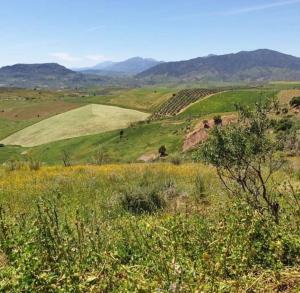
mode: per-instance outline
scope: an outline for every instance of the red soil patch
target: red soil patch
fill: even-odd
[[[0,118],[5,118],[11,120],[28,120],[36,118],[44,119],[53,116],[79,107],[81,105],[59,101],[52,101],[46,102],[36,103],[20,108],[0,109]]]
[[[214,121],[212,118],[211,120],[207,120],[207,123],[203,123],[203,121],[200,122],[196,125],[194,130],[186,135],[183,146],[183,152],[188,151],[194,148],[201,143],[205,141],[206,141],[209,136],[209,133],[210,129],[214,127]],[[236,116],[232,115],[228,116],[226,116],[222,117],[222,125],[225,126],[231,123],[236,121]]]

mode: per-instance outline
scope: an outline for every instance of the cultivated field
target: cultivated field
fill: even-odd
[[[116,107],[90,104],[86,106],[60,114],[37,123],[22,130],[6,138],[1,142],[7,145],[18,145],[28,147],[36,146],[54,141],[75,137],[104,132],[128,127],[133,122],[144,120],[148,117],[148,114],[133,110],[124,109]]]
[[[203,89],[199,89],[195,88],[197,89],[188,89],[182,90],[175,94],[173,94],[172,98],[171,98],[164,103],[152,114],[151,119],[160,119],[165,118],[169,116],[174,116],[187,107],[191,104],[202,99],[203,98],[213,94],[217,93],[217,90]]]
[[[218,113],[234,112],[236,109],[235,105],[237,104],[253,106],[256,102],[265,100],[269,97],[275,96],[277,91],[271,90],[233,90],[230,91],[219,93],[207,99],[198,102],[192,105],[183,112],[175,118],[181,119],[188,118],[199,117],[211,114]]]

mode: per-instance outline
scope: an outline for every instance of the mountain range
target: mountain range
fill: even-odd
[[[300,58],[267,49],[261,49],[254,51],[243,51],[235,54],[217,55],[210,55],[206,57],[201,57],[185,61],[169,62],[160,62],[153,59],[145,59],[137,57],[121,62],[106,62],[91,68],[76,71],[68,69],[56,63],[34,64],[18,64],[0,68],[0,87],[35,87],[66,88],[113,85],[122,86],[137,86],[146,84],[150,84],[172,82],[181,82],[185,83],[192,82],[221,81],[246,82],[262,82],[276,80],[300,80]]]
[[[88,68],[79,69],[75,70],[84,73],[88,73],[100,75],[113,76],[133,76],[149,69],[163,62],[161,62],[154,59],[148,58],[135,57],[121,62],[106,61],[95,66]]]
[[[137,75],[138,78],[155,79],[163,79],[165,80],[172,79],[184,81],[241,81],[245,82],[258,81],[281,80],[300,80],[300,58],[275,51],[266,49],[251,51],[243,51],[235,54],[217,55],[210,55],[206,57],[201,57],[185,61],[171,62],[162,63],[147,70]]]

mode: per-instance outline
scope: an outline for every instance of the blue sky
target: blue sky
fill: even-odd
[[[71,67],[89,66],[107,60],[120,60],[135,56],[150,57],[162,60],[182,60],[210,54],[221,54],[260,48],[269,48],[295,55],[300,57],[300,0],[147,0],[5,0],[0,2],[0,66],[18,63],[31,63],[56,62]]]

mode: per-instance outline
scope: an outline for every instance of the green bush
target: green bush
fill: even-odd
[[[146,213],[151,214],[163,209],[166,205],[166,202],[164,198],[161,190],[156,186],[141,186],[137,187],[130,187],[124,190],[121,196],[121,205],[125,210],[135,214],[141,214]]]
[[[300,97],[294,97],[290,102],[290,106],[293,107],[299,107],[300,105]]]
[[[276,123],[275,127],[275,131],[277,132],[282,131],[287,131],[293,128],[295,124],[291,119],[287,118],[284,118],[280,120]]]

